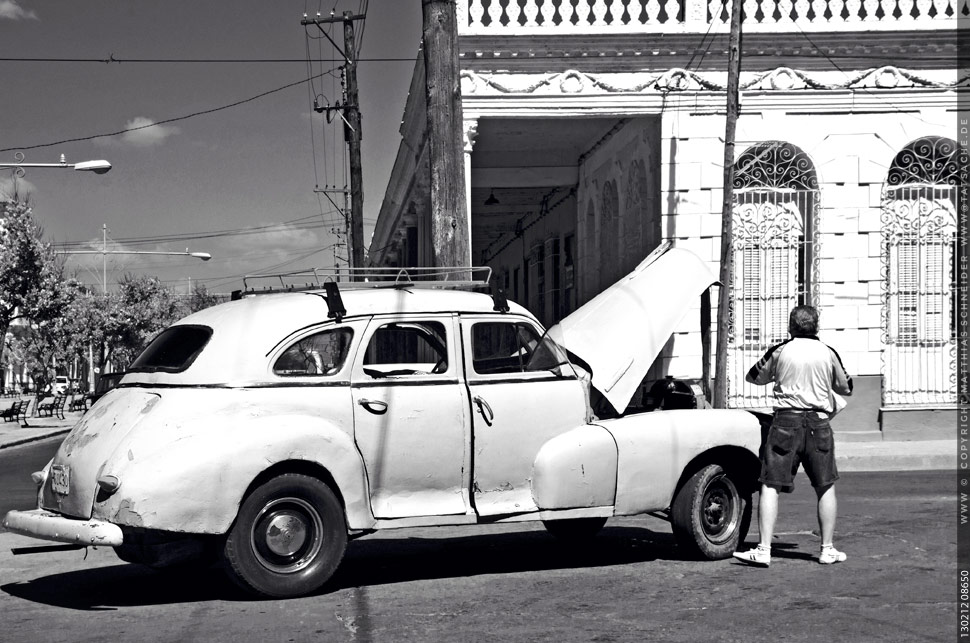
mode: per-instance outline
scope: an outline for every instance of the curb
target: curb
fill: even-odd
[[[928,470],[950,470],[955,472],[957,468],[957,459],[955,454],[883,454],[857,455],[835,458],[839,472],[907,471]]]
[[[19,439],[3,443],[0,443],[0,449],[8,448],[22,445],[69,433],[71,429],[69,428],[65,428],[63,429],[58,429],[43,433],[37,434]]]

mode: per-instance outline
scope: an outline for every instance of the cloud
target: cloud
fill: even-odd
[[[24,198],[36,192],[36,186],[29,181],[23,178],[11,177],[2,177],[0,180],[0,196],[7,197],[12,197],[15,193]]]
[[[163,143],[168,137],[180,134],[180,128],[174,126],[156,125],[152,119],[139,116],[127,122],[125,128],[129,130],[116,139],[102,139],[98,142],[103,145],[127,145],[137,147],[147,147]]]
[[[254,235],[242,235],[230,238],[222,243],[228,243],[235,253],[247,253],[255,251],[261,251],[269,253],[276,253],[283,257],[315,247],[321,244],[316,231],[290,225],[286,225],[281,228]]]
[[[37,20],[38,18],[35,12],[23,9],[16,0],[0,0],[0,19],[15,20],[30,19]]]

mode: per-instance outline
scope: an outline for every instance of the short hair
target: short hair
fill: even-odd
[[[804,305],[800,305],[791,310],[789,321],[789,333],[793,336],[815,336],[818,332],[818,323],[819,315],[817,309],[812,306]]]

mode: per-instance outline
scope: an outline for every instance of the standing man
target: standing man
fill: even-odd
[[[830,564],[846,561],[846,554],[833,548],[837,506],[834,484],[838,477],[835,460],[833,435],[829,420],[836,411],[837,394],[851,395],[852,383],[837,353],[818,339],[818,311],[812,306],[797,306],[790,312],[789,327],[790,339],[769,349],[749,371],[745,380],[759,386],[774,382],[775,403],[773,420],[763,449],[759,514],[760,543],[757,547],[746,552],[736,552],[733,557],[750,564],[767,567],[771,559],[771,543],[778,511],[778,492],[790,493],[794,488],[793,477],[801,463],[804,467],[818,498],[817,513],[821,536],[820,564]]]

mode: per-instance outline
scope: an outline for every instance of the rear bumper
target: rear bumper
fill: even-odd
[[[121,528],[114,524],[98,520],[69,518],[43,509],[37,509],[26,511],[15,510],[7,513],[3,521],[3,527],[10,532],[46,540],[84,545],[117,547],[123,543],[123,534]]]

